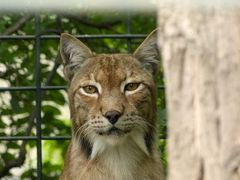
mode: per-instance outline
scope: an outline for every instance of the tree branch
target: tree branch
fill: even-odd
[[[2,35],[9,35],[15,32],[21,28],[22,27],[23,27],[26,22],[34,16],[30,14],[28,14],[26,15],[21,18],[14,24],[5,30]]]
[[[0,178],[4,177],[5,176],[9,173],[10,169],[15,168],[13,167],[18,167],[22,166],[26,158],[26,145],[28,141],[29,140],[24,140],[21,145],[20,148],[18,156],[18,158],[11,161],[5,164],[5,165],[0,171]],[[48,75],[46,80],[45,85],[46,86],[50,85],[53,79],[57,69],[61,63],[61,57],[59,52],[54,62],[54,66]],[[26,131],[26,136],[30,136],[32,129],[34,125],[34,121],[36,114],[36,108],[34,108],[34,109],[30,115],[29,118],[28,125]],[[47,91],[42,91],[41,94],[41,98],[43,98],[46,92]]]
[[[96,24],[97,23],[92,22],[85,17],[81,16],[78,16],[70,14],[65,14],[64,17],[71,19],[76,20],[81,23],[88,26],[95,28],[105,29],[109,29],[113,28],[113,26],[117,25],[122,22],[119,20],[109,22],[105,22]]]

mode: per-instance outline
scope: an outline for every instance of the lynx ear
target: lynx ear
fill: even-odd
[[[160,61],[160,57],[158,48],[157,43],[157,29],[153,31],[148,36],[136,50],[133,55],[142,63],[143,67],[147,70],[154,76],[157,74],[159,61]]]
[[[79,40],[76,38],[66,33],[62,33],[64,34],[61,34],[60,43],[60,53],[63,61],[64,69],[64,73],[66,80],[71,81],[72,78],[77,69],[83,64],[85,60],[93,55],[93,54],[90,49]]]

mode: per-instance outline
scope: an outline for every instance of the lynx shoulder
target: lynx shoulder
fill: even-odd
[[[63,61],[65,77],[69,85],[68,89],[69,101],[72,124],[72,139],[67,152],[63,173],[60,179],[65,180],[163,180],[163,175],[155,142],[156,130],[156,90],[155,77],[158,69],[159,55],[157,45],[157,33],[156,30],[150,34],[133,54],[102,54],[96,55],[85,45],[82,42],[70,35],[65,33],[61,35],[60,46],[60,50]]]

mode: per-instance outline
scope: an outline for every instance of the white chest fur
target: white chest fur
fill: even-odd
[[[122,146],[118,146],[110,148],[104,151],[99,158],[99,159],[103,166],[109,173],[113,175],[116,180],[124,180],[135,179],[134,177],[136,173],[137,168],[140,164],[141,159],[144,154],[135,144],[131,145],[123,145],[122,143]]]
[[[93,148],[91,159],[97,158],[102,169],[116,180],[134,180],[137,173],[136,171],[139,170],[139,165],[140,167],[143,159],[143,158],[147,156],[143,149],[140,146],[139,142],[136,142],[136,139],[132,139],[131,137],[127,137],[129,138],[122,141],[124,142],[116,144],[107,142],[100,139],[99,139],[94,143]]]

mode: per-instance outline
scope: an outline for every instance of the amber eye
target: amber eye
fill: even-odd
[[[137,89],[139,87],[140,83],[130,83],[126,85],[124,89],[124,91],[133,91]]]
[[[89,85],[88,86],[82,87],[85,92],[89,94],[93,94],[98,92],[98,90],[95,86]]]

